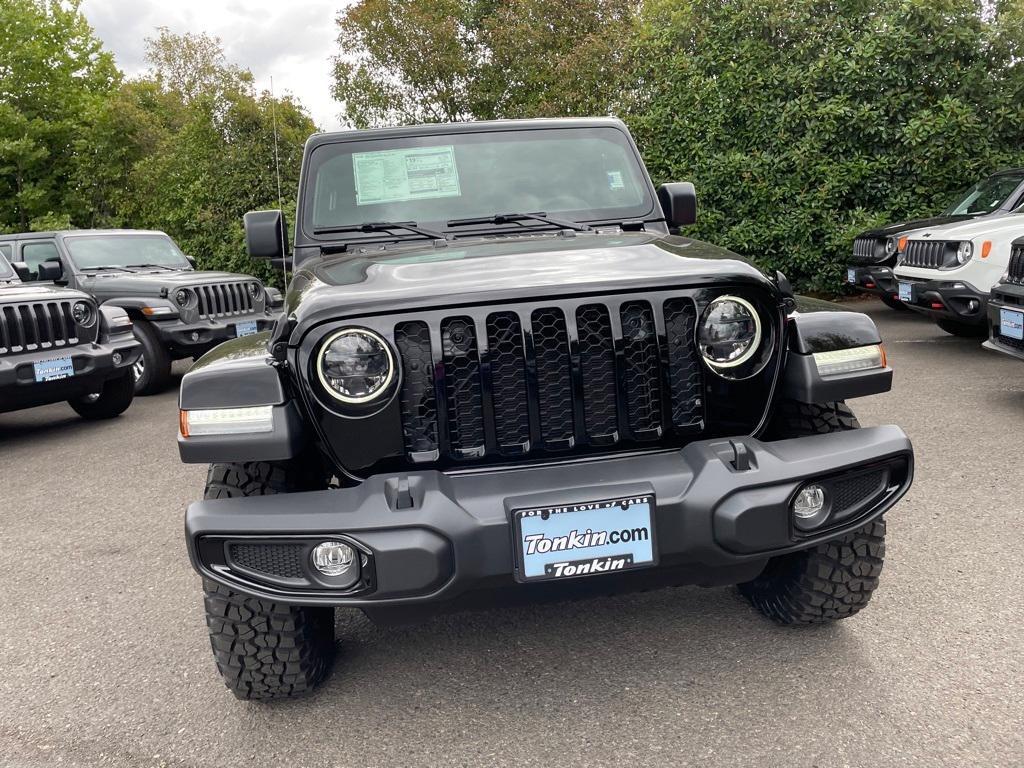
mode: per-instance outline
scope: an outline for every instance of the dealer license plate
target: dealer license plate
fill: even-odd
[[[1024,340],[1024,313],[1004,308],[1000,308],[1000,335],[1009,338],[1020,340]]]
[[[73,362],[71,357],[63,357],[41,361],[34,363],[34,373],[36,382],[46,382],[55,381],[68,378],[74,376],[74,369]]]
[[[560,579],[611,573],[654,565],[656,561],[653,522],[654,495],[643,495],[586,503],[573,503],[559,506],[513,510],[513,521],[517,567],[516,579],[521,582]]]
[[[911,283],[903,282],[899,282],[898,294],[899,300],[905,302],[912,302],[913,286]]]
[[[256,321],[250,321],[248,322],[238,323],[235,325],[236,337],[242,337],[254,334],[258,332],[258,325]]]
[[[852,268],[848,268],[847,275],[847,282],[850,284],[856,284],[857,280],[856,279],[856,269]]]

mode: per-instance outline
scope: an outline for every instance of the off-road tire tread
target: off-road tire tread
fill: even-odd
[[[218,669],[229,689],[239,699],[264,701],[279,698],[292,698],[310,693],[329,673],[334,651],[334,609],[291,606],[239,594],[220,584],[204,579],[204,602],[211,645]]]
[[[71,408],[81,417],[88,420],[99,420],[110,419],[118,416],[126,410],[132,404],[135,394],[135,385],[130,369],[121,376],[110,379],[105,382],[97,400],[92,402],[86,401],[85,396],[67,401]]]
[[[792,400],[782,400],[778,406],[766,434],[768,440],[777,440],[856,429],[860,428],[859,422],[849,407],[842,401],[813,404],[803,403]]]
[[[762,613],[777,623],[785,625],[807,625],[825,623],[853,616],[867,605],[879,583],[885,552],[885,521],[881,517],[862,528],[810,549],[772,559],[760,577],[739,586],[740,592]]]

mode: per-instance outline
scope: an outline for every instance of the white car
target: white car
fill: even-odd
[[[976,220],[920,230],[900,239],[897,265],[894,271],[899,299],[912,309],[928,315],[944,330],[956,336],[983,337],[987,335],[987,305],[991,288],[1002,278],[1008,266],[1012,241],[1024,235],[1024,207],[1001,218]]]

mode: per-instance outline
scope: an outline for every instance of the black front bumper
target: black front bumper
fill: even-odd
[[[445,604],[470,593],[496,588],[546,588],[554,583],[517,585],[511,510],[653,494],[656,500],[653,516],[657,571],[678,570],[687,574],[681,583],[731,583],[755,577],[770,557],[815,545],[868,523],[891,507],[909,488],[914,470],[911,442],[897,426],[888,426],[768,443],[749,438],[735,438],[748,449],[749,469],[736,468],[730,440],[699,441],[677,451],[581,463],[459,474],[430,471],[373,476],[355,488],[205,501],[192,504],[186,513],[186,538],[193,565],[200,574],[243,593],[293,604],[353,606],[367,608]],[[843,514],[812,533],[799,533],[793,526],[789,505],[803,483],[825,479],[836,482],[883,468],[882,484]],[[347,592],[333,589],[317,576],[308,557],[313,545],[327,538],[343,538],[363,553],[363,579]],[[270,564],[257,571],[232,560],[235,545],[269,547],[262,562],[273,564],[278,545],[301,548],[288,575],[275,574]],[[611,586],[614,576],[600,575],[586,580]],[[649,569],[629,573],[641,578]]]
[[[847,284],[860,291],[893,299],[898,299],[896,281],[891,267],[879,265],[860,266],[850,264],[847,268]]]
[[[896,290],[898,295],[900,283],[911,284],[911,299],[904,302],[908,307],[933,319],[947,319],[969,325],[984,325],[987,321],[986,307],[989,300],[989,294],[964,281],[923,280],[896,277]]]
[[[256,322],[256,332],[271,330],[282,313],[281,309],[272,309],[265,313],[204,320],[188,324],[175,320],[153,321],[151,325],[157,333],[161,343],[177,356],[184,357],[197,357],[221,343],[238,337],[238,326]]]
[[[984,347],[1024,360],[1024,340],[1001,334],[1001,317],[1003,309],[1024,314],[1024,286],[1010,283],[999,283],[993,289],[988,303],[987,316],[989,331],[989,340],[984,343]]]
[[[99,391],[107,380],[125,374],[141,355],[141,346],[130,332],[95,343],[82,344],[72,347],[54,347],[0,357],[0,413],[60,402]],[[64,379],[46,382],[36,382],[34,363],[70,356],[74,370],[74,375]],[[120,359],[115,363],[115,354]]]

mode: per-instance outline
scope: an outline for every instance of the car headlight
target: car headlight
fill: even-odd
[[[248,288],[250,295],[253,299],[257,299],[260,295],[263,289],[260,283],[253,282],[248,285]]]
[[[375,333],[366,329],[350,328],[339,331],[326,340],[318,355],[317,369],[319,378],[324,387],[332,396],[345,403],[358,404],[369,402],[387,390],[395,375],[395,361],[391,350],[385,340]]]
[[[959,264],[964,264],[972,258],[974,250],[973,243],[972,241],[964,241],[959,244],[956,256]]]
[[[72,316],[76,324],[81,327],[90,327],[95,320],[95,314],[91,305],[87,302],[80,301],[73,303],[72,310]]]
[[[730,369],[748,361],[757,351],[762,337],[761,322],[756,310],[747,300],[729,295],[715,298],[705,310],[698,336],[699,347],[706,363],[714,369]]]
[[[194,294],[189,289],[180,289],[174,293],[174,300],[178,307],[185,308],[189,306],[192,302]]]
[[[897,253],[898,249],[898,241],[896,237],[891,237],[886,240],[885,245],[885,253],[886,257],[890,257]]]

